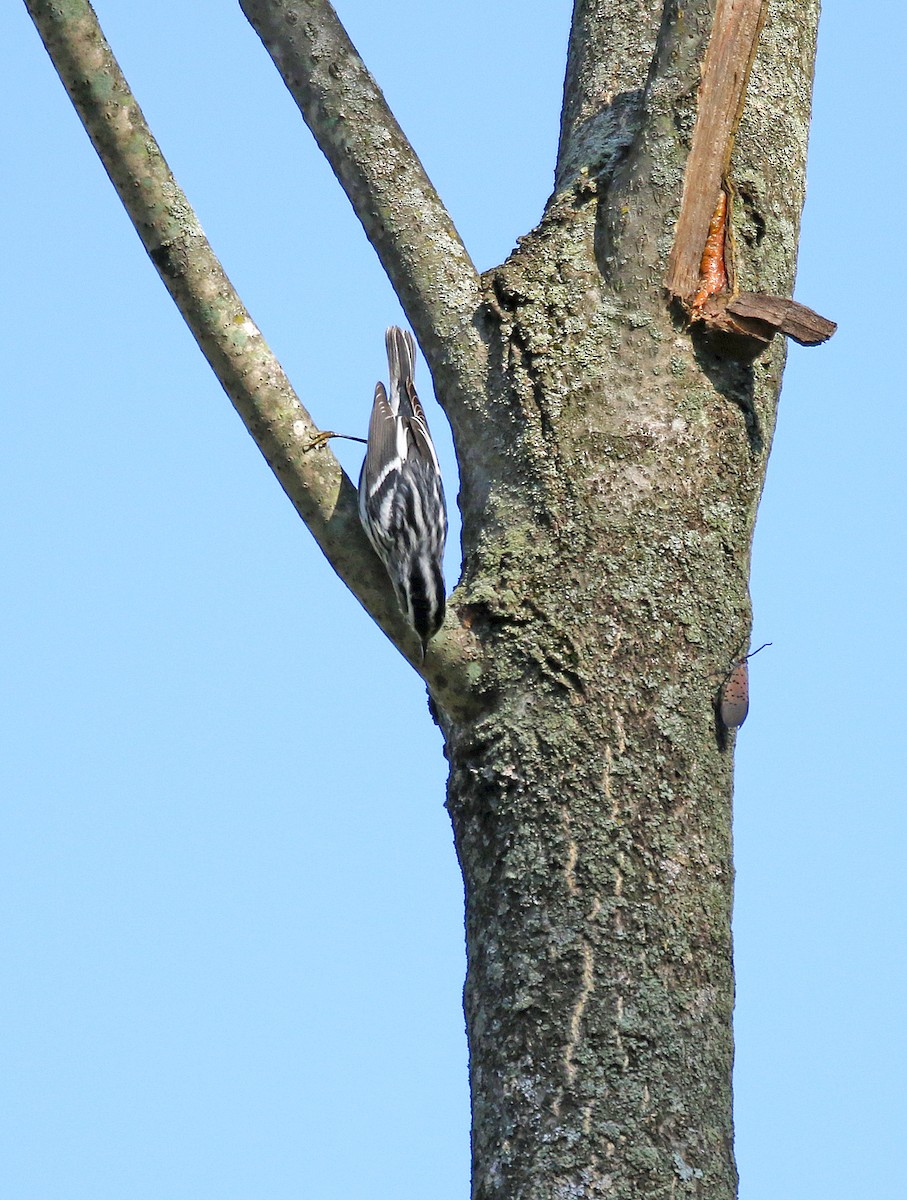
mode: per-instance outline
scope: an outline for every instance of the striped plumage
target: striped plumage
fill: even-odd
[[[442,560],[447,530],[446,508],[438,462],[425,416],[414,387],[415,343],[411,334],[393,326],[385,332],[389,369],[389,397],[381,383],[377,383],[369,428],[367,450],[359,481],[359,511],[363,527],[394,584],[400,607],[422,642],[423,651],[444,620],[445,601]]]

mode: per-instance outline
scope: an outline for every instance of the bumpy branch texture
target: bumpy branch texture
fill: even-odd
[[[385,572],[365,538],[359,522],[355,489],[329,449],[307,450],[317,429],[218,262],[187,200],[174,179],[100,29],[91,6],[83,0],[52,3],[47,0],[28,0],[27,6],[59,74],[157,270],[222,385],[281,484],[339,576],[394,643],[416,664],[420,657],[414,636],[404,623]],[[451,628],[437,640],[424,670],[443,696],[452,664],[469,655],[466,631]]]
[[[345,191],[387,273],[412,324],[433,375],[436,393],[452,422],[455,443],[478,433],[468,418],[483,393],[484,350],[473,324],[479,299],[479,278],[450,218],[412,148],[327,0],[241,0],[241,7],[266,46],[309,127]]]

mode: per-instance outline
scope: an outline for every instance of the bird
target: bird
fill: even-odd
[[[442,564],[447,532],[447,513],[440,469],[424,411],[414,386],[415,342],[412,334],[392,325],[385,334],[389,373],[389,394],[380,381],[376,386],[365,455],[358,483],[359,516],[367,537],[391,579],[401,611],[421,642],[423,659],[430,639],[439,631],[445,616],[445,593]]]

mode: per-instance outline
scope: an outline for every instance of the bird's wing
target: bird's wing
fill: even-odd
[[[398,422],[390,406],[383,384],[379,382],[376,387],[369,427],[367,452],[363,465],[362,483],[367,497],[373,496],[391,472],[399,470],[402,462],[398,444]]]

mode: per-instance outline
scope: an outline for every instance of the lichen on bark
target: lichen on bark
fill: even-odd
[[[444,724],[451,767],[448,802],[466,886],[468,971],[465,999],[470,1042],[475,1200],[539,1200],[543,1197],[733,1197],[737,1191],[732,1145],[732,744],[715,715],[716,689],[750,632],[749,549],[772,436],[785,352],[780,338],[754,359],[684,324],[668,305],[662,285],[696,105],[696,74],[709,28],[709,5],[665,9],[648,83],[629,101],[621,79],[583,116],[582,71],[568,67],[564,149],[556,188],[541,222],[483,282],[482,335],[488,349],[486,428],[481,446],[461,448],[465,573],[453,601],[487,650],[483,710],[469,721]],[[739,252],[746,284],[791,294],[801,204],[817,4],[773,3],[754,71],[756,107],[744,110],[732,166],[746,193]],[[608,124],[608,95],[622,112]],[[585,22],[596,6],[576,5]]]
[[[480,278],[430,182],[327,0],[241,0],[346,191],[416,330],[454,433],[460,471],[464,566],[446,625],[421,663],[408,640],[387,581],[356,523],[354,489],[331,456],[313,461],[304,442],[315,429],[215,260],[149,133],[85,0],[25,0],[55,64],[164,281],[256,441],[342,579],[427,681],[450,765],[447,801],[465,885],[468,974],[465,991],[473,1104],[473,1200],[733,1198],[737,1189],[732,1144],[732,735],[719,725],[718,688],[749,639],[749,550],[772,437],[784,358],[780,338],[757,354],[686,323],[663,287],[696,113],[699,73],[714,14],[710,0],[575,0],[554,191],[541,220],[505,262]],[[771,0],[731,161],[740,287],[787,297],[792,289],[803,187],[818,0]]]

